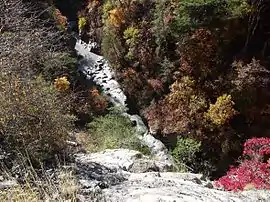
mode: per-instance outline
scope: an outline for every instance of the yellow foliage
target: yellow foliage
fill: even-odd
[[[62,77],[55,79],[54,86],[57,90],[61,92],[66,90],[69,89],[70,83],[67,79],[67,77],[63,76],[65,77]]]
[[[205,113],[206,118],[210,120],[215,124],[219,126],[223,125],[229,121],[233,116],[237,114],[237,111],[232,107],[234,107],[234,103],[232,100],[232,99],[231,95],[229,95],[225,94],[217,98],[217,100],[215,104],[210,104],[210,106],[206,114]]]
[[[124,35],[123,37],[126,41],[127,45],[131,45],[135,44],[136,41],[138,37],[139,33],[139,29],[138,29],[134,27],[129,27],[124,31]]]
[[[84,17],[79,17],[78,23],[78,27],[79,31],[83,31],[82,30],[86,24],[87,22],[86,18]]]
[[[187,76],[183,76],[180,81],[177,81],[173,83],[170,87],[171,92],[168,96],[169,103],[179,103],[180,100],[186,100],[196,94],[194,90],[195,84],[194,80]]]
[[[124,17],[124,13],[122,8],[116,8],[109,11],[109,20],[110,24],[111,24],[116,27],[119,27],[125,22]]]

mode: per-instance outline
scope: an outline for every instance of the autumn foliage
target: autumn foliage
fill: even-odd
[[[60,28],[62,29],[66,29],[67,27],[67,17],[63,15],[62,14],[59,9],[55,9],[55,13],[54,14],[56,19],[58,23]]]
[[[123,9],[121,8],[116,8],[109,11],[109,21],[112,25],[116,27],[120,27],[125,21],[124,20],[124,16]]]
[[[115,72],[115,76],[127,96],[132,113],[138,113],[143,116],[153,135],[161,139],[171,151],[180,146],[176,144],[176,139],[189,138],[197,142],[201,142],[200,149],[194,156],[193,169],[197,171],[220,177],[241,153],[241,144],[250,138],[257,137],[260,130],[260,136],[267,137],[270,123],[269,62],[269,50],[268,40],[269,26],[267,20],[261,21],[256,25],[248,19],[266,19],[267,12],[257,12],[261,9],[253,1],[231,0],[219,2],[214,0],[199,1],[195,0],[184,0],[180,1],[162,0],[153,1],[143,0],[134,0],[120,1],[116,0],[94,1],[85,1],[85,7],[78,13],[80,32],[83,39],[96,41],[98,45],[96,52],[106,58]],[[102,93],[95,89],[83,93],[83,97],[80,102],[82,111],[94,111],[95,107],[103,109],[107,106],[103,100]],[[89,99],[94,106],[90,105]]]
[[[180,69],[186,73],[193,75],[198,79],[203,79],[208,76],[215,73],[216,69],[217,51],[217,41],[215,35],[209,30],[202,28],[195,30],[187,40],[179,47],[180,59]]]
[[[253,189],[270,189],[270,138],[254,138],[246,141],[244,145],[244,149],[242,157],[244,159],[239,166],[235,167],[231,167],[226,176],[222,177],[216,182],[216,186],[222,187],[227,190],[232,191],[244,190]]]
[[[70,83],[67,78],[68,77],[63,76],[65,77],[60,77],[55,79],[54,83],[54,87],[57,88],[55,89],[62,92],[67,90],[68,88],[69,90]]]
[[[210,105],[209,109],[205,115],[206,115],[206,118],[210,119],[213,123],[219,126],[223,125],[229,122],[237,113],[235,109],[232,107],[234,107],[234,103],[232,100],[232,99],[231,95],[227,95],[225,94],[217,98],[217,100],[215,104],[210,104]]]

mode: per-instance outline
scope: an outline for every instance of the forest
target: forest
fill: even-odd
[[[259,189],[270,189],[270,14],[270,2],[266,0],[94,0],[46,0],[0,0],[0,147],[1,173],[11,169],[12,174],[25,175],[23,167],[31,165],[36,170],[40,169],[41,162],[45,167],[53,167],[64,159],[68,162],[72,160],[70,153],[75,153],[66,140],[78,141],[88,152],[100,151],[109,148],[125,147],[148,152],[135,138],[132,123],[117,114],[99,87],[94,85],[89,86],[77,71],[79,58],[74,49],[75,40],[71,34],[70,22],[76,22],[76,27],[71,32],[77,32],[83,41],[97,43],[94,53],[105,57],[115,73],[116,78],[128,99],[129,113],[140,115],[154,137],[162,141],[171,153],[177,166],[174,171],[183,172],[202,173],[227,190],[242,190],[249,186]]]

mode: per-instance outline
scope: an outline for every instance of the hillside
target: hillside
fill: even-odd
[[[247,1],[243,0],[125,0],[71,0],[67,1],[59,0],[36,1],[32,0],[0,0],[0,160],[0,201],[43,201],[50,200],[89,201],[93,194],[103,193],[106,199],[125,201],[132,199],[123,197],[128,193],[125,187],[137,194],[137,202],[147,192],[150,196],[141,200],[159,201],[158,190],[166,192],[170,179],[176,177],[175,184],[186,187],[179,196],[176,188],[170,192],[179,201],[186,194],[192,195],[192,200],[207,201],[222,201],[222,196],[232,202],[234,197],[243,200],[246,196],[253,202],[257,196],[264,200],[269,199],[270,179],[270,92],[270,49],[269,45],[270,21],[270,2],[266,0]],[[116,157],[139,167],[136,171],[126,167],[110,167]],[[152,189],[142,173],[150,180],[161,179],[160,183],[154,183]],[[129,156],[134,150],[144,157],[140,160]],[[105,171],[98,174],[91,168],[92,164]],[[192,173],[197,173],[196,178],[200,175],[200,183],[194,181]],[[182,184],[184,174],[179,173],[187,173],[188,183]],[[197,189],[200,197],[196,198],[196,192],[188,192],[189,189]],[[95,155],[104,160],[100,162],[93,159]],[[139,183],[144,184],[142,189],[137,189]],[[225,191],[240,191],[234,194]],[[99,187],[91,193],[92,187]],[[82,161],[77,157],[85,156]],[[247,193],[242,190],[253,190]]]

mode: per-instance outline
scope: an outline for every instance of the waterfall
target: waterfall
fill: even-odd
[[[114,73],[111,69],[107,61],[103,57],[91,52],[92,47],[96,44],[91,43],[87,44],[78,38],[80,37],[75,37],[76,41],[75,50],[78,52],[76,53],[84,58],[79,61],[78,71],[85,75],[87,80],[91,80],[99,86],[100,86],[104,94],[107,95],[111,103],[120,110],[121,115],[129,119],[136,124],[136,132],[139,139],[141,140],[142,144],[146,146],[150,149],[151,153],[155,158],[164,162],[164,169],[172,168],[175,165],[172,158],[164,144],[159,140],[155,138],[150,134],[141,117],[137,115],[132,115],[128,114],[128,107],[126,102],[127,98],[121,89],[119,84],[114,78]]]

